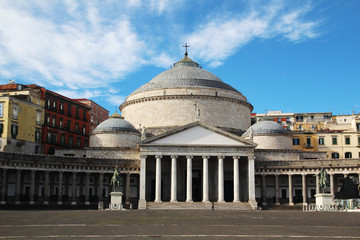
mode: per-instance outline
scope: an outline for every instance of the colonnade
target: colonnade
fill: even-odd
[[[210,156],[204,155],[202,156],[202,202],[209,202],[209,160]],[[178,155],[170,155],[171,162],[170,195],[170,202],[178,202],[177,190],[178,188],[177,177],[177,165]],[[192,176],[194,155],[186,155],[186,198],[185,202],[193,202],[193,198],[192,193],[193,189]],[[218,189],[217,202],[225,202],[224,197],[224,158],[226,157],[221,155],[217,157],[217,166],[218,174],[217,185]],[[239,162],[240,156],[231,156],[233,160],[233,187],[234,195],[233,202],[240,202],[240,177]],[[154,202],[162,202],[161,193],[161,177],[162,161],[163,155],[155,155],[155,198]],[[254,157],[247,157],[248,161],[247,178],[249,200],[255,201],[255,189],[254,166]],[[141,156],[140,191],[140,202],[145,200],[146,172],[146,163],[147,155]]]
[[[308,197],[309,199],[307,188],[308,188],[307,179],[309,177],[315,178],[315,184],[316,194],[320,193],[318,172],[304,173],[305,172],[293,173],[295,172],[287,173],[278,173],[258,172],[257,174],[261,176],[261,201],[266,205],[266,188],[267,190],[266,181],[266,177],[269,176],[274,177],[275,185],[275,204],[280,206],[280,192],[279,179],[280,175],[287,175],[288,181],[288,205],[294,205],[293,190],[294,185],[293,182],[293,175],[301,175],[302,204],[307,206],[308,202]],[[338,187],[338,186],[334,179],[338,176],[343,176],[343,178],[347,177],[350,173],[340,173],[328,172],[330,185],[329,187],[333,200]],[[360,173],[352,173],[354,175],[360,180]]]
[[[112,173],[106,172],[82,171],[58,171],[43,169],[22,169],[2,168],[0,203],[2,205],[11,204],[7,196],[9,185],[9,173],[16,173],[14,202],[16,205],[23,203],[20,198],[24,190],[24,175],[30,173],[30,182],[26,183],[27,187],[29,185],[28,201],[29,205],[40,204],[48,205],[50,200],[49,197],[53,194],[55,190],[51,192],[50,188],[58,188],[56,193],[57,197],[56,201],[57,205],[63,205],[63,196],[72,193],[67,202],[72,205],[82,204],[89,205],[91,201],[90,196],[90,190],[92,186],[96,190],[98,190],[91,195],[97,197],[97,202],[103,202],[104,200],[103,193],[104,189],[108,189],[107,184],[104,185],[104,174],[109,179]],[[130,198],[130,182],[131,172],[127,172],[123,175],[125,178],[125,202],[129,204]],[[77,189],[79,186],[78,182],[80,178],[81,184],[80,192],[85,192],[84,197],[84,202],[82,202],[77,199]],[[42,202],[35,201],[36,195],[41,195]],[[92,176],[95,180],[90,187],[90,180]],[[39,190],[39,186],[43,187],[43,192],[40,194]],[[50,181],[50,176],[54,179],[53,181]]]

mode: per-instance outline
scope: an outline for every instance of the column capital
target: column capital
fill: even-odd
[[[203,159],[209,159],[211,157],[207,156],[202,156]]]
[[[233,159],[236,160],[240,159],[240,156],[233,156]]]
[[[176,155],[171,155],[171,157],[170,155],[171,159],[177,159],[179,157]]]
[[[147,157],[147,155],[140,155],[140,159],[146,159]]]
[[[218,159],[224,159],[224,156],[220,155],[219,154]]]
[[[157,159],[161,159],[162,157],[162,155],[156,155],[155,158]]]
[[[188,159],[192,159],[194,157],[191,155],[187,155],[186,158]]]

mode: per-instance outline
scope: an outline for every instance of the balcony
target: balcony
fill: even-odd
[[[314,147],[310,144],[304,144],[304,148],[312,148]]]

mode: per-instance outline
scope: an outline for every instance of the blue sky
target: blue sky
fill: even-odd
[[[211,72],[243,93],[254,106],[254,112],[263,113],[267,110],[281,110],[285,112],[324,112],[331,111],[335,114],[349,114],[353,111],[359,112],[360,62],[360,0],[326,0],[322,1],[290,0],[286,1],[198,0],[97,0],[80,1],[72,0],[53,1],[43,0],[0,0],[0,83],[5,85],[11,78],[22,84],[34,83],[72,98],[90,98],[105,107],[113,113],[129,94],[183,57],[184,50],[182,46],[186,42],[190,45],[189,56]]]

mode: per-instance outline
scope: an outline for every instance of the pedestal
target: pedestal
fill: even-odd
[[[316,201],[316,206],[317,210],[324,210],[332,208],[333,205],[332,194],[320,193],[315,195]]]
[[[123,193],[121,192],[111,192],[110,195],[111,195],[111,199],[109,207],[110,210],[122,210],[123,206],[122,208],[122,199]]]

